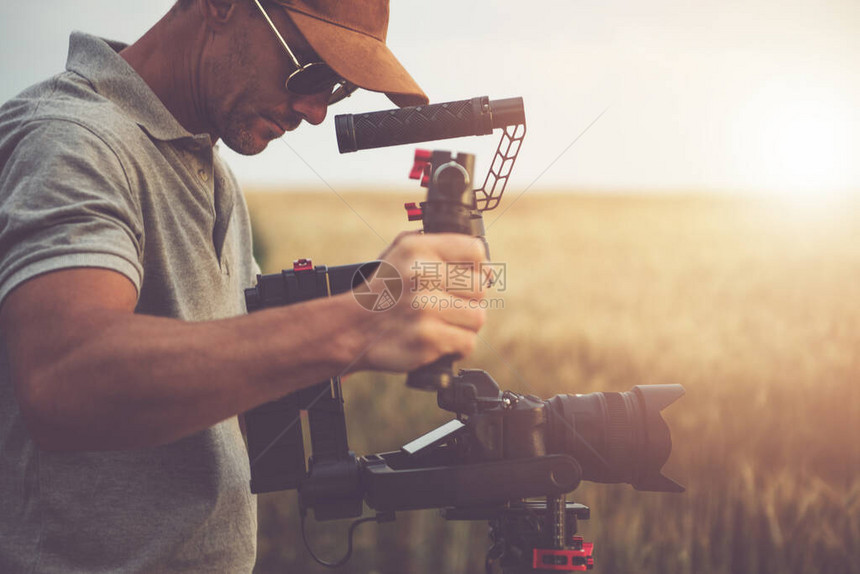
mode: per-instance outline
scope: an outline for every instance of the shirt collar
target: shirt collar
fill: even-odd
[[[128,45],[118,42],[110,41],[79,32],[72,32],[70,39],[69,52],[66,69],[82,76],[92,84],[96,92],[115,103],[120,108],[153,138],[164,141],[188,139],[211,146],[211,141],[208,134],[193,135],[184,128],[168,110],[148,85],[137,73],[118,53]]]

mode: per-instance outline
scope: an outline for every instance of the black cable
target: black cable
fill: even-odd
[[[327,562],[318,557],[311,548],[306,535],[305,525],[306,511],[301,511],[301,529],[303,542],[310,555],[315,561],[323,566],[331,568],[336,568],[344,565],[351,557],[353,550],[353,536],[355,528],[359,525],[366,522],[384,520],[387,516],[377,514],[376,516],[357,519],[350,526],[348,534],[348,548],[346,554],[339,560],[335,562]]]

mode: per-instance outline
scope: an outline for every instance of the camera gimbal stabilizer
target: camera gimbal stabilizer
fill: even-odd
[[[592,568],[592,545],[575,536],[577,520],[589,518],[589,508],[565,499],[583,480],[630,483],[639,490],[682,492],[682,487],[659,472],[671,452],[671,435],[659,412],[683,394],[681,385],[640,385],[625,393],[598,392],[585,395],[558,395],[548,400],[502,391],[489,374],[479,369],[453,372],[452,357],[446,357],[409,375],[409,386],[436,391],[438,407],[456,414],[456,418],[395,451],[358,457],[349,450],[339,377],[325,381],[249,411],[245,414],[253,493],[298,489],[303,525],[308,508],[321,520],[361,517],[364,504],[377,512],[376,517],[356,520],[350,530],[349,550],[342,560],[328,566],[340,566],[351,556],[353,527],[362,522],[392,520],[396,511],[439,508],[447,520],[487,520],[493,544],[487,555],[487,573],[498,563],[506,574],[548,571],[578,571]],[[497,206],[526,131],[521,98],[491,101],[487,97],[470,100],[335,118],[340,150],[346,151],[466,135],[482,135],[501,127],[504,132],[483,188],[472,190],[474,157],[469,154],[418,150],[411,176],[428,187],[426,202],[406,205],[410,220],[423,219],[425,232],[461,232],[484,238],[481,212]],[[379,267],[379,261],[325,268],[300,259],[290,271],[258,277],[258,285],[245,291],[248,312],[352,291],[357,294]],[[300,413],[307,412],[312,454],[306,465]]]

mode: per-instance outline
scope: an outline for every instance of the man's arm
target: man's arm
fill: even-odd
[[[39,447],[52,450],[106,450],[155,446],[177,440],[289,392],[346,372],[366,369],[407,371],[445,354],[469,354],[484,317],[483,310],[462,308],[412,310],[409,291],[393,309],[379,313],[366,312],[349,294],[264,311],[231,319],[195,323],[135,314],[136,290],[127,277],[109,270],[82,268],[47,273],[22,284],[7,297],[0,311],[0,329],[9,355],[16,392],[28,427]],[[407,278],[415,261],[481,261],[484,248],[471,237],[441,234],[426,236],[401,236],[385,257]],[[451,296],[480,297],[480,290]]]

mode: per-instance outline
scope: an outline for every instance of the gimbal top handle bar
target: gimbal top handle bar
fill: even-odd
[[[522,97],[490,101],[487,96],[465,100],[373,112],[335,116],[335,126],[339,151],[345,153],[368,149],[467,136],[488,135],[495,129],[526,123]]]
[[[482,187],[475,190],[478,212],[487,211],[498,206],[513,167],[526,131],[523,99],[519,97],[495,100],[484,96],[458,101],[388,110],[335,116],[335,126],[339,152],[346,153],[361,150],[468,136],[490,135],[494,129],[502,128],[503,132],[495,155]]]

